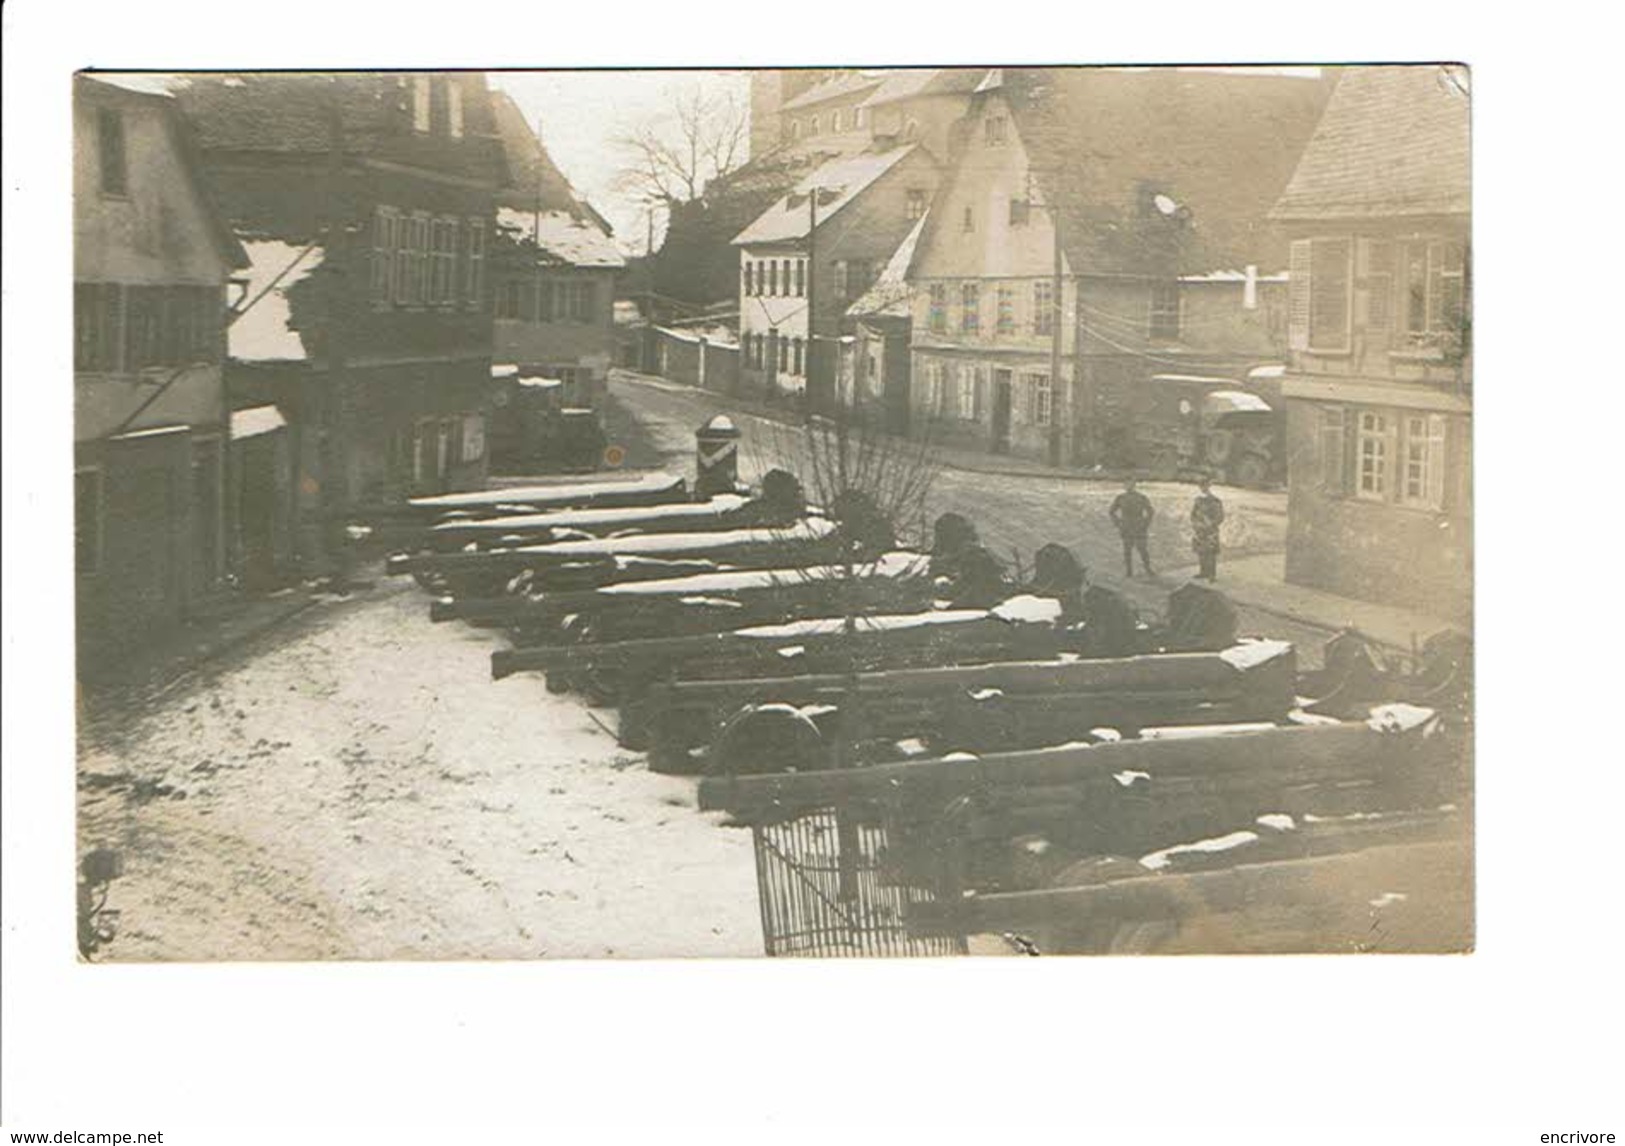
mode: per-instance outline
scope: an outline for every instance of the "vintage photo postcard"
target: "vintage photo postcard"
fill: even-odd
[[[719,71],[78,72],[73,78],[73,464],[77,678],[77,947],[92,962],[1467,952],[1474,948],[1472,302],[1469,72],[1439,65],[834,67]]]

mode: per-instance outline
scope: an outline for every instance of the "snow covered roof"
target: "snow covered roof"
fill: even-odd
[[[564,382],[560,379],[535,376],[522,377],[517,380],[517,384],[522,387],[540,389],[552,389],[562,387]]]
[[[497,213],[498,226],[513,231],[520,242],[535,242],[543,262],[581,267],[621,268],[625,266],[625,259],[608,234],[589,217],[578,217],[562,210],[525,211],[499,206]]]
[[[519,371],[519,367],[515,364],[492,364],[490,371],[490,377],[494,379],[499,379],[513,377],[517,375]]]
[[[603,477],[590,481],[571,481],[412,498],[408,503],[417,509],[450,510],[511,504],[527,504],[535,506],[570,504],[601,495],[613,495],[631,492],[661,492],[675,489],[684,484],[684,478],[659,471],[619,477]]]
[[[267,405],[232,411],[230,419],[230,436],[233,442],[263,435],[283,428],[286,424],[285,418],[275,405]]]
[[[852,72],[824,81],[782,104],[781,111],[792,111],[881,86],[884,77],[878,73]]]
[[[1179,280],[1183,283],[1245,283],[1249,277],[1245,270],[1221,269],[1200,273],[1182,275]],[[1288,281],[1288,275],[1285,271],[1271,274],[1254,274],[1254,281],[1275,283]]]
[[[106,440],[113,441],[129,441],[189,432],[190,426],[184,423],[161,425],[129,431],[111,436]]]
[[[915,223],[873,284],[846,312],[852,317],[881,316],[905,317],[909,315],[912,292],[907,279],[917,245],[926,224],[928,212]]]
[[[990,90],[987,83],[999,69],[969,68],[908,68],[895,71],[888,75],[880,87],[859,106],[873,107],[892,102],[922,96],[969,93],[973,91]]]
[[[115,72],[86,72],[86,78],[135,93],[173,99],[175,90],[187,82],[183,77],[166,73]]]
[[[232,359],[242,362],[301,362],[309,359],[302,335],[291,326],[292,314],[288,292],[322,263],[325,251],[320,245],[303,246],[273,239],[245,239],[240,239],[249,259],[244,305],[248,308],[237,314],[228,327],[228,353]]]
[[[819,190],[818,221],[822,225],[915,150],[916,145],[908,144],[880,152],[868,152],[833,159],[821,165],[798,182],[790,193],[774,203],[733,240],[734,245],[775,242],[805,238],[809,228],[808,198],[815,188]]]

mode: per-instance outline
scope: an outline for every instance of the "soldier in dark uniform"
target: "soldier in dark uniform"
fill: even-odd
[[[1148,534],[1154,511],[1150,500],[1137,491],[1135,480],[1125,481],[1123,493],[1119,494],[1110,506],[1109,515],[1122,537],[1126,576],[1133,577],[1133,553],[1138,550],[1144,572],[1148,576],[1153,575],[1148,549]]]
[[[1225,515],[1222,501],[1211,492],[1209,479],[1203,478],[1198,483],[1199,491],[1191,510],[1192,545],[1199,562],[1198,577],[1212,581],[1216,579],[1216,570],[1220,547],[1220,529]]]

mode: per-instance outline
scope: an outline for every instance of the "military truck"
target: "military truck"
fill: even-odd
[[[567,385],[560,379],[522,372],[495,382],[487,437],[494,469],[520,473],[587,472],[602,466],[606,441],[596,410],[565,405]]]
[[[1157,477],[1208,476],[1236,486],[1265,487],[1284,479],[1284,411],[1252,388],[1233,379],[1193,375],[1159,374],[1147,378],[1134,403],[1134,437],[1138,464]]]

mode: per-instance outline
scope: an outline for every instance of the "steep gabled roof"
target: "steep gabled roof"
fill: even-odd
[[[799,180],[790,193],[780,198],[732,241],[736,245],[788,241],[806,237],[810,223],[808,198],[815,188],[819,189],[818,218],[820,226],[863,193],[866,189],[916,150],[917,145],[909,144],[878,152],[873,151],[830,160]]]
[[[848,308],[847,315],[854,317],[905,317],[909,315],[912,289],[907,280],[919,240],[926,226],[927,216],[923,214],[900,244],[870,288]]]
[[[118,98],[146,103],[157,109],[163,117],[167,132],[214,243],[228,265],[239,270],[249,265],[249,256],[231,228],[202,170],[202,162],[193,128],[179,113],[174,94],[186,82],[176,75],[151,73],[105,73],[83,72],[76,75],[76,84],[90,84],[103,90],[112,89]]]
[[[505,204],[516,208],[584,212],[584,206],[574,193],[568,180],[554,162],[509,93],[496,89],[491,96],[495,122],[508,167],[508,179],[500,197]]]
[[[1348,67],[1339,79],[1318,126],[1270,215],[1277,220],[1465,215],[1470,208],[1470,104],[1465,69],[1447,65]]]
[[[1079,272],[1156,274],[1285,261],[1285,240],[1270,226],[1266,215],[1287,182],[1325,104],[1327,84],[1317,79],[1270,75],[1197,72],[1174,69],[1059,68],[1055,69],[1004,69],[1002,86],[981,99],[1007,98],[1043,201],[1059,205],[1063,245],[1072,267]]]
[[[530,211],[499,206],[497,213],[497,223],[500,228],[511,232],[517,241],[535,243],[539,262],[548,265],[590,268],[621,268],[625,266],[625,258],[604,230],[600,228],[592,217],[563,210]]]
[[[476,90],[484,96],[483,77],[458,73],[438,74],[438,79],[459,84],[464,92],[462,137],[426,136],[411,131],[411,73],[357,72],[246,72],[238,73],[185,73],[173,93],[204,151],[318,157],[330,155],[336,147],[345,154],[378,157],[439,169],[452,168],[461,176],[495,184],[506,179],[501,150],[494,138],[484,101],[469,98]]]
[[[883,80],[883,74],[872,71],[854,71],[839,75],[818,84],[784,103],[780,111],[791,111],[809,107],[823,102],[865,91],[879,86]]]
[[[905,68],[890,73],[876,91],[863,101],[860,106],[870,108],[901,100],[935,95],[966,94],[976,90],[989,73],[988,68]]]

